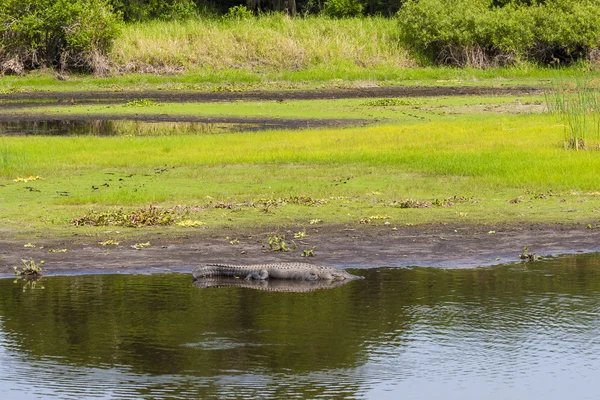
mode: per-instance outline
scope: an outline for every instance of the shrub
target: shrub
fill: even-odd
[[[576,60],[587,58],[594,49],[600,45],[600,0],[554,0],[547,3],[543,6],[531,8],[534,21],[533,35],[536,39],[534,44],[529,50],[531,58],[544,63],[559,62],[563,64],[569,64]]]
[[[109,0],[116,11],[121,13],[125,21],[141,21],[155,19],[166,20],[183,19],[195,16],[201,9],[208,12],[208,5],[202,3],[197,5],[193,0]]]
[[[44,66],[75,69],[99,72],[107,67],[102,58],[110,48],[121,28],[120,17],[112,12],[112,8],[103,0],[0,0],[0,73],[11,72],[20,73],[24,70]]]
[[[581,58],[588,57],[591,51],[600,44],[600,0],[550,0],[539,4],[535,1],[445,0],[408,0],[398,14],[401,41],[424,61],[449,65],[483,67],[491,65],[504,65],[526,60],[546,63],[557,60],[567,64]]]
[[[253,18],[254,15],[251,10],[249,10],[244,6],[234,6],[229,9],[227,13],[223,15],[223,19],[241,20]]]
[[[336,18],[345,18],[356,17],[362,14],[363,6],[359,0],[327,0],[324,6],[323,11],[325,15]]]

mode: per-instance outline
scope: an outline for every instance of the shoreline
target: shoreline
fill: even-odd
[[[35,247],[25,247],[24,241],[0,239],[0,278],[12,276],[12,266],[19,266],[22,259],[45,260],[44,268],[48,273],[69,274],[117,272],[121,273],[160,272],[190,272],[195,266],[207,263],[247,264],[277,262],[306,262],[341,268],[409,267],[464,268],[487,267],[500,264],[517,263],[525,245],[531,252],[543,257],[600,251],[600,229],[588,229],[581,225],[544,224],[523,226],[511,225],[504,226],[439,224],[423,226],[400,227],[396,230],[388,226],[349,227],[331,225],[307,228],[307,236],[302,239],[288,239],[290,249],[296,244],[297,249],[287,252],[270,250],[265,238],[269,236],[268,228],[260,228],[261,233],[245,228],[235,236],[239,243],[231,244],[229,238],[237,232],[232,228],[221,228],[168,237],[161,232],[142,233],[115,246],[101,246],[95,237],[78,237],[74,239],[39,239],[32,243]],[[292,237],[293,227],[274,229],[270,233],[277,232]],[[313,245],[315,257],[301,257],[302,249],[311,249]],[[150,246],[139,250],[133,249],[132,244],[150,241]],[[50,249],[67,249],[66,252],[50,252]]]

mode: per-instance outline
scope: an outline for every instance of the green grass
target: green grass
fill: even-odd
[[[0,195],[2,225],[23,230],[65,231],[71,218],[81,216],[90,209],[104,210],[113,207],[137,208],[152,203],[167,207],[176,206],[192,207],[190,217],[204,222],[210,227],[227,225],[244,226],[307,224],[312,219],[321,219],[326,223],[355,223],[374,215],[388,216],[391,224],[448,223],[503,223],[552,222],[591,223],[597,220],[600,201],[597,185],[597,154],[593,152],[569,152],[562,147],[562,126],[550,115],[505,116],[489,118],[361,128],[263,132],[198,136],[130,137],[4,137],[0,143],[1,166]],[[433,202],[453,197],[462,198],[450,207],[406,209],[391,205],[410,199]],[[284,203],[287,198],[300,195],[325,200],[317,207]],[[44,179],[28,182],[13,182],[14,178],[40,175]],[[233,203],[233,210],[211,207],[216,202]],[[265,210],[264,203],[269,200],[279,205]]]
[[[53,72],[34,71],[23,77],[13,76],[5,76],[0,79],[0,94],[39,91],[128,91],[161,90],[178,91],[182,90],[201,91],[290,90],[307,89],[330,89],[376,85],[383,86],[492,86],[496,87],[517,86],[547,86],[560,79],[598,76],[598,72],[585,66],[576,66],[559,70],[528,65],[509,68],[491,68],[484,70],[466,68],[462,69],[445,67],[411,67],[375,66],[367,68],[356,65],[347,65],[343,68],[338,68],[333,65],[321,65],[299,70],[275,70],[218,69],[205,68],[168,74],[157,74],[125,73],[106,77],[72,74],[67,81],[59,81]]]
[[[482,118],[483,114],[495,118],[499,111],[512,113],[537,111],[535,106],[531,111],[528,107],[537,105],[539,109],[544,101],[544,96],[498,96],[490,97],[475,96],[471,97],[439,97],[404,99],[393,99],[394,105],[378,105],[378,101],[389,101],[389,99],[359,99],[292,101],[248,101],[201,103],[174,103],[152,104],[146,106],[132,107],[125,104],[98,105],[52,106],[41,105],[34,107],[8,109],[5,114],[22,113],[44,114],[50,117],[74,115],[108,114],[120,116],[150,115],[211,116],[305,119],[351,119],[372,120],[410,124],[426,121],[449,121],[459,119]]]

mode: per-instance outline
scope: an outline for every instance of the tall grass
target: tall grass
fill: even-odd
[[[546,92],[546,100],[549,112],[559,116],[565,127],[565,136],[564,143],[566,148],[578,150],[587,149],[600,149],[600,93],[597,80],[578,79],[570,81],[559,80],[555,82],[550,90]]]
[[[206,18],[172,22],[156,21],[128,25],[116,43],[109,58],[127,72],[179,72],[183,71],[236,69],[247,70],[293,71],[323,67],[336,69],[350,68],[399,67],[411,65],[406,53],[397,43],[397,24],[395,20],[383,18],[348,19],[340,20],[318,17],[292,19],[280,14],[270,14],[255,18],[239,20],[212,19]]]

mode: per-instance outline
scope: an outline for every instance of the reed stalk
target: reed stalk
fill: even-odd
[[[600,93],[597,81],[585,79],[567,81],[560,79],[546,92],[546,102],[549,113],[557,115],[561,120],[565,128],[564,146],[568,149],[580,150],[593,149],[600,149]]]

